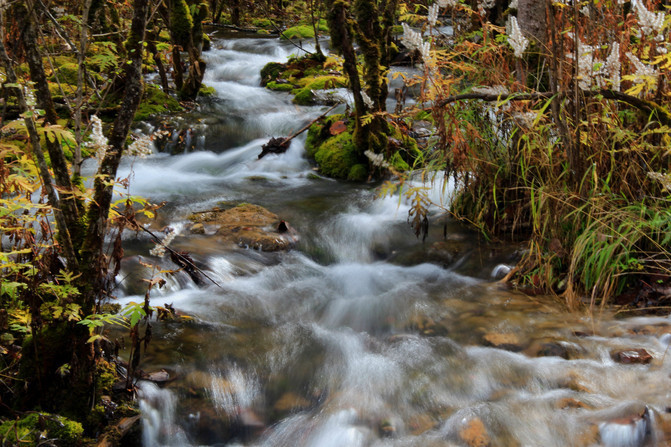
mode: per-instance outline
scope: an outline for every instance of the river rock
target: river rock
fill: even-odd
[[[142,377],[144,379],[156,383],[160,385],[164,385],[166,383],[171,380],[171,376],[169,372],[164,369],[152,372],[151,372]]]
[[[242,247],[255,249],[270,252],[290,249],[297,242],[298,238],[294,230],[290,227],[275,214],[260,206],[249,204],[242,204],[225,210],[217,208],[204,212],[194,213],[189,218],[194,224],[191,228],[191,232],[198,234],[209,233],[208,228],[214,231],[215,235],[225,242],[236,244]]]
[[[279,412],[289,412],[293,410],[304,410],[310,406],[310,402],[295,393],[289,392],[285,393],[275,402],[274,409]]]
[[[419,414],[410,418],[408,425],[408,427],[412,435],[417,436],[421,435],[421,434],[433,429],[437,426],[437,422],[432,416],[427,413],[422,413],[424,414]]]
[[[569,359],[569,351],[567,347],[558,342],[552,341],[535,341],[530,347],[525,350],[525,354],[531,357],[560,357],[565,359]]]
[[[427,251],[426,256],[428,261],[439,264],[439,265],[448,266],[452,265],[466,250],[466,243],[460,240],[445,240],[433,243]]]
[[[497,348],[515,352],[518,352],[522,350],[522,346],[519,338],[516,334],[512,333],[498,333],[493,332],[483,335],[483,343],[488,346],[496,347]]]
[[[609,446],[621,446],[642,447],[648,445],[648,441],[652,438],[651,434],[653,430],[652,416],[650,410],[647,406],[641,411],[632,411],[626,412],[618,417],[611,418],[598,424],[599,433],[602,445]]]
[[[464,443],[470,447],[487,447],[491,445],[491,440],[486,428],[483,423],[479,418],[474,418],[467,423],[459,432],[459,436]]]
[[[639,348],[637,349],[633,349],[617,351],[611,352],[611,358],[615,361],[622,364],[648,364],[652,359],[652,357],[645,349]]]

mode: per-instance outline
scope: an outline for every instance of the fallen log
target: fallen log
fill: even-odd
[[[287,152],[292,140],[299,135],[308,130],[310,126],[326,116],[330,112],[340,104],[336,104],[306,125],[302,128],[286,138],[279,137],[279,138],[272,137],[266,144],[262,145],[262,151],[258,156],[259,160],[269,153],[275,153],[277,154]]]

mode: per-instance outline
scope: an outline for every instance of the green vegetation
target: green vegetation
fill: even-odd
[[[21,419],[13,421],[7,421],[0,425],[0,438],[4,443],[14,445],[36,445],[44,439],[44,437],[55,440],[58,446],[67,447],[73,447],[78,445],[83,433],[83,428],[81,424],[63,417],[46,413],[32,413]]]

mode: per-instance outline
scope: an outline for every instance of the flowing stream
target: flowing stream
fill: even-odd
[[[488,246],[461,225],[434,218],[427,241],[417,240],[406,222],[409,206],[397,197],[378,198],[377,184],[352,184],[319,177],[304,155],[303,138],[295,139],[287,153],[256,159],[262,145],[272,136],[288,135],[324,111],[325,107],[301,107],[291,104],[289,95],[259,88],[259,71],[268,61],[284,61],[296,48],[273,39],[214,37],[205,82],[216,89],[216,98],[202,101],[198,109],[178,119],[189,129],[187,147],[176,145],[146,159],[125,161],[120,176],[130,176],[130,193],[168,203],[154,229],[166,224],[177,230],[185,227],[188,214],[223,204],[246,202],[262,205],[290,223],[302,238],[293,250],[269,253],[222,244],[208,235],[178,234],[172,246],[187,251],[217,284],[194,285],[185,273],[166,277],[167,286],[152,291],[152,305],[170,304],[191,319],[153,323],[153,337],[140,366],[145,371],[167,370],[172,379],[162,386],[148,381],[139,382],[144,446],[466,446],[666,446],[668,406],[671,402],[670,358],[671,322],[665,317],[615,318],[611,315],[567,314],[553,298],[527,296],[509,291],[492,280],[492,273],[514,259],[516,247]],[[140,280],[155,274],[138,261],[158,262],[147,251],[154,245],[143,235],[128,235],[120,302],[142,301],[146,284]],[[653,358],[649,364],[623,364],[612,359],[615,352],[645,349]],[[437,182],[428,185],[435,200],[447,201],[454,187]],[[451,253],[450,262],[435,254],[442,250]]]

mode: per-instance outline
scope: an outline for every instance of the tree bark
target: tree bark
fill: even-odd
[[[329,11],[327,18],[331,36],[331,43],[332,49],[342,54],[344,59],[343,66],[348,78],[354,99],[355,109],[355,121],[354,140],[358,150],[362,153],[368,149],[368,131],[367,127],[361,125],[361,119],[365,112],[366,108],[361,91],[361,83],[358,72],[356,54],[353,47],[352,30],[347,18],[346,6],[344,0],[329,0],[326,7]]]
[[[134,0],[133,5],[134,12],[130,31],[126,44],[126,49],[130,58],[125,67],[125,89],[121,107],[113,126],[109,141],[109,147],[99,167],[94,186],[94,197],[88,211],[87,219],[89,224],[82,249],[82,263],[88,270],[89,287],[86,300],[82,306],[85,315],[94,311],[96,295],[106,289],[106,281],[107,271],[104,252],[104,238],[108,228],[108,219],[113,191],[113,184],[133,118],[141,100],[143,91],[142,74],[142,57],[143,43],[149,7],[149,0]]]
[[[42,184],[47,194],[48,201],[53,210],[60,241],[66,261],[68,269],[73,273],[77,274],[79,270],[78,262],[67,226],[67,222],[60,207],[60,203],[53,186],[52,180],[40,142],[39,135],[34,120],[32,116],[26,116],[24,119],[29,136],[33,154],[39,171]],[[7,53],[4,44],[4,34],[0,38],[0,60],[5,69],[8,82],[17,84],[18,80],[13,67],[14,66]],[[20,88],[15,88],[16,96],[20,108],[24,113],[28,111],[28,107],[23,93]],[[0,10],[0,28],[4,29],[4,14]]]
[[[31,0],[28,0],[24,3],[18,2],[15,13],[24,20],[24,27],[20,35],[21,41],[25,51],[31,78],[35,85],[37,106],[45,111],[45,126],[57,124],[58,118],[49,88],[42,61],[42,55],[37,47],[38,39],[35,23],[35,17],[34,5]],[[54,135],[50,139],[49,134],[45,135],[46,144],[55,178],[56,184],[61,192],[60,207],[67,225],[69,236],[75,245],[80,238],[79,213],[75,197],[72,193],[73,188],[67,163],[59,141]]]

